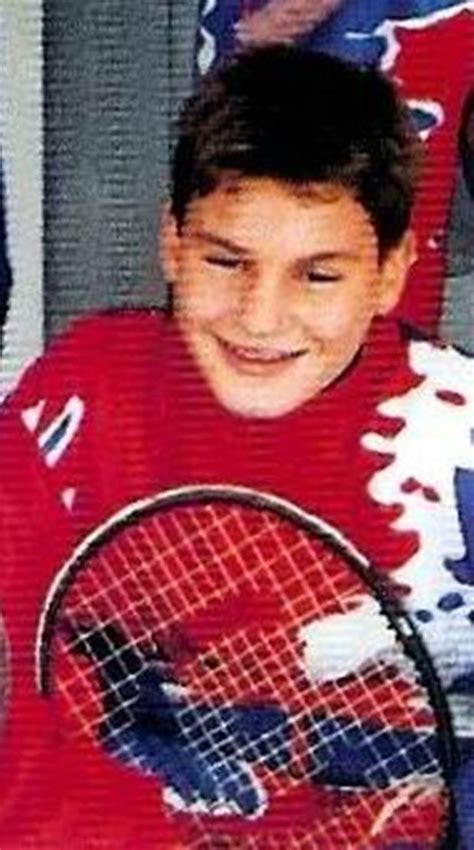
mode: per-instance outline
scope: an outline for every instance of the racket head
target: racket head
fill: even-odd
[[[456,752],[447,707],[430,658],[391,586],[337,530],[284,500],[241,487],[184,487],[132,504],[87,538],[59,572],[46,598],[39,625],[36,656],[37,688],[53,707],[64,749],[95,765],[99,785],[107,774],[126,786],[128,803],[152,822],[161,792],[167,814],[181,828],[187,846],[201,850],[330,850],[380,848],[419,850],[453,845],[451,782]],[[367,631],[364,652],[353,652],[354,633],[348,633],[345,646],[337,644],[347,621],[363,609]]]

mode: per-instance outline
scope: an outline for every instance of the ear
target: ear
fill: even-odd
[[[159,242],[160,244],[160,256],[161,264],[167,281],[171,286],[175,281],[178,274],[180,245],[181,241],[178,226],[175,218],[171,212],[170,204],[167,204],[162,213],[160,224]]]
[[[416,239],[413,230],[408,230],[397,245],[388,252],[381,264],[377,310],[377,315],[386,315],[398,304],[404,288],[409,270],[417,258]]]

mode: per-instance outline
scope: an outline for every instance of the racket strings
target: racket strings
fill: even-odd
[[[345,699],[345,703],[337,709],[331,708],[331,715],[334,720],[341,719],[346,721],[349,716],[356,714],[358,709],[364,710],[364,721],[356,717],[350,722],[346,722],[342,730],[332,733],[325,732],[323,745],[313,744],[312,755],[316,759],[325,751],[331,751],[331,747],[342,740],[349,746],[354,744],[354,733],[363,732],[366,746],[371,747],[376,766],[372,769],[368,768],[366,774],[367,781],[374,772],[374,781],[377,787],[381,780],[381,768],[385,764],[377,750],[377,742],[387,736],[386,725],[372,732],[369,738],[363,725],[373,718],[379,724],[384,723],[385,710],[393,707],[394,689],[387,695],[385,682],[384,688],[369,694],[373,700],[372,713],[367,715],[367,692],[358,699]],[[305,692],[301,690],[297,695],[302,707],[297,706],[296,698],[292,699],[291,726],[307,728],[305,721],[314,721],[315,710],[304,701],[306,696],[314,698],[314,687],[308,685]],[[426,731],[424,741],[420,728],[413,722],[411,726],[418,736],[416,743],[406,745],[405,752],[407,758],[412,750],[418,752],[425,742],[429,742],[432,735],[432,728]],[[189,733],[190,739],[196,740],[197,724],[190,729],[188,719],[192,717],[193,709],[189,708],[179,712],[178,716],[184,721],[183,725]],[[439,764],[428,745],[425,751],[424,770],[431,768],[433,772],[439,772]],[[263,733],[258,741],[271,743],[287,726],[283,722],[267,733]],[[250,755],[254,747],[250,743],[248,748],[242,747],[243,757]],[[393,780],[393,771],[387,770],[385,780]],[[382,665],[377,669],[381,676],[386,673],[386,668]],[[324,769],[324,760],[319,759],[319,772]],[[341,687],[338,693],[339,698],[344,696],[344,691]],[[397,758],[400,762],[402,750],[398,748]],[[248,673],[248,661],[242,656],[243,661]],[[406,767],[409,772],[412,763],[408,761]],[[288,664],[296,659],[288,657]],[[391,757],[387,757],[386,764],[389,765]],[[216,720],[220,714],[216,709]],[[282,663],[286,658],[282,656]]]
[[[215,754],[222,749],[222,762],[214,760],[215,768],[224,765],[226,758],[225,747],[227,742],[222,743],[222,728],[213,736],[212,729],[221,718],[222,706],[208,709],[205,719],[200,716],[200,709],[192,706],[176,709],[176,718],[190,744],[205,756],[207,752]],[[336,745],[342,741],[350,746],[353,732],[363,732],[365,745],[372,753],[375,767],[366,769],[366,784],[370,787],[372,774],[374,774],[373,788],[379,788],[381,780],[390,785],[394,784],[393,772],[389,767],[392,756],[388,757],[385,763],[376,747],[378,738],[382,738],[387,735],[385,726],[374,732],[368,737],[360,720],[355,719],[350,723],[345,725],[342,731],[331,734],[326,733],[322,746],[313,745],[312,758],[316,761],[321,752],[331,750],[332,745]],[[124,708],[130,708],[128,723],[123,722],[119,729],[113,729],[102,737],[102,742],[106,743],[133,725],[135,721],[133,706],[137,699],[135,695],[129,701],[125,701],[116,709],[103,713],[100,696],[96,698],[102,713],[94,722],[87,724],[87,731],[95,736],[106,718],[112,726],[116,715],[121,714]],[[280,734],[286,731],[286,723],[273,727],[271,731],[259,735],[259,749],[263,749],[266,744],[271,745]],[[292,712],[291,725],[295,727],[306,720],[313,720],[313,713],[304,703],[299,712]],[[393,694],[381,701],[377,701],[377,695],[374,693],[374,713],[379,724],[385,708],[392,707]],[[412,763],[409,757],[411,749],[419,751],[425,742],[417,728],[418,736],[417,741],[405,748],[406,764],[407,773],[411,773]],[[430,765],[435,776],[439,773],[439,763],[434,758],[428,745],[423,768],[428,773]],[[365,706],[365,696],[359,701],[347,701],[347,709],[352,713]],[[250,743],[247,747],[242,746],[240,753],[243,759],[250,758],[255,750],[255,744]],[[298,758],[293,756],[292,767],[307,768],[305,757]],[[327,767],[329,753],[325,763],[320,757],[318,767],[314,772],[314,778]],[[334,719],[347,717],[346,710],[342,707],[339,712],[331,711]],[[81,713],[76,704],[72,703],[72,711],[80,717]],[[396,757],[400,765],[403,750],[399,749]],[[127,679],[132,682],[139,674],[128,674]],[[427,729],[425,741],[429,741],[433,731]],[[119,689],[111,683],[110,689],[119,694]],[[283,765],[280,770],[286,775],[287,765]],[[386,672],[381,665],[381,673]]]
[[[91,625],[89,636],[95,632],[100,603],[110,603],[111,591],[122,591],[123,595],[119,600],[120,619],[125,622],[135,615],[136,622],[140,630],[140,637],[154,641],[154,631],[152,627],[143,629],[145,611],[154,623],[161,617],[161,611],[152,606],[152,596],[146,591],[150,590],[139,583],[140,576],[146,576],[154,580],[153,563],[159,553],[160,568],[166,572],[169,556],[176,556],[179,547],[194,554],[191,547],[203,533],[200,527],[193,536],[176,544],[168,540],[166,545],[161,546],[161,540],[156,541],[152,558],[142,560],[141,566],[132,571],[119,546],[114,549],[114,556],[122,561],[123,573],[119,573],[109,560],[105,552],[101,553],[100,571],[104,573],[105,581],[99,582],[93,569],[89,571],[88,579],[96,584],[96,592],[83,593],[78,600],[73,599],[69,606],[72,610],[77,606],[83,618],[84,610],[90,617]],[[166,618],[163,626],[168,627],[181,622],[184,610],[187,615],[193,616],[217,601],[224,601],[229,593],[221,588],[232,587],[237,594],[240,589],[232,580],[230,574],[226,572],[206,596],[196,597],[193,606],[189,601],[189,596],[181,594],[181,606],[176,608],[176,613]],[[189,584],[198,585],[206,578],[207,569],[204,563],[198,563],[193,570],[188,571]],[[175,576],[168,574],[168,583],[161,581],[159,587],[155,589],[159,598],[166,597],[170,589],[175,589],[179,584]],[[109,605],[110,613],[108,617],[101,616],[100,628],[105,629],[117,622],[117,611]],[[77,640],[69,640],[68,649],[75,653],[88,633],[84,631]],[[154,541],[146,529],[140,528],[140,534],[151,546]],[[130,583],[134,584],[137,594],[138,604],[130,592]],[[216,520],[215,527],[222,530],[226,524]],[[75,682],[73,677],[69,682],[63,681],[61,686],[66,687]],[[255,535],[255,542],[266,533],[262,531]],[[139,552],[134,539],[130,538],[129,543]],[[180,562],[181,567],[187,560],[183,557]]]
[[[419,802],[421,795],[426,800],[430,797],[437,798],[436,789],[432,787],[422,791],[407,784],[389,796],[372,794],[370,798],[358,796],[356,800],[351,795],[339,796],[333,815],[313,822],[309,831],[287,824],[272,832],[266,832],[262,838],[254,834],[241,836],[221,830],[217,834],[210,832],[196,820],[190,845],[193,850],[283,850],[364,850],[419,850],[428,850],[432,845],[413,843],[414,806]],[[383,837],[383,830],[400,810],[404,810],[403,824],[399,823],[396,837],[388,846]]]
[[[152,559],[145,559],[135,570],[131,570],[119,546],[113,553],[116,559],[122,560],[124,570],[122,574],[118,573],[115,565],[110,562],[105,552],[101,553],[100,571],[105,573],[105,581],[99,583],[95,576],[95,571],[90,569],[90,580],[95,581],[97,589],[93,594],[88,588],[77,600],[73,599],[68,605],[73,611],[76,604],[82,616],[85,609],[90,615],[92,624],[96,622],[101,603],[110,609],[109,617],[102,617],[100,624],[102,628],[112,625],[118,620],[115,608],[110,605],[111,592],[118,591],[124,593],[119,601],[120,619],[132,626],[134,615],[141,634],[153,641],[153,631],[152,626],[143,631],[143,625],[147,614],[156,627],[156,622],[161,620],[162,612],[159,607],[153,607],[150,588],[139,583],[139,579],[143,577],[152,579],[149,586],[153,586],[155,577],[153,564],[159,553],[161,570],[167,571],[168,556],[177,554],[169,542],[168,549],[157,546]],[[231,579],[227,571],[206,595],[196,596],[193,605],[189,600],[191,595],[180,594],[180,605],[168,614],[161,625],[166,628],[182,622],[184,611],[187,616],[193,616],[206,609],[214,602],[225,601],[229,591],[222,589],[231,587],[237,595],[241,590]],[[187,570],[186,585],[198,585],[206,579],[207,569],[205,564],[199,563],[192,570]],[[166,597],[179,586],[179,580],[169,572],[168,583],[161,581],[155,592],[159,600]],[[195,534],[193,539],[181,541],[183,550],[187,550],[192,542],[196,542],[202,532]],[[69,641],[69,648],[73,652],[81,645],[81,638]],[[152,539],[146,530],[140,528],[140,533],[147,541]],[[137,599],[130,592],[130,584],[135,586]],[[91,634],[95,629],[96,625],[91,625]],[[182,571],[184,558],[179,563]],[[134,541],[130,540],[131,544],[138,550]],[[255,539],[264,535],[263,530]]]
[[[185,556],[179,557],[180,550],[191,553],[195,561],[195,552],[192,546],[204,535],[201,529],[190,538],[183,538],[178,544],[168,540],[167,545],[161,546],[162,527],[156,526],[160,533],[155,540],[151,558],[142,558],[132,569],[122,550],[122,542],[112,545],[114,558],[123,562],[123,573],[117,569],[117,565],[110,562],[103,551],[100,556],[101,570],[105,567],[107,582],[98,584],[95,593],[88,592],[80,596],[79,603],[89,606],[109,603],[112,592],[123,590],[125,582],[134,577],[138,578],[142,575],[154,577],[152,564],[159,553],[160,569],[167,573],[168,584],[161,578],[159,589],[161,595],[166,596],[179,587],[177,575],[168,570],[169,565],[181,566],[180,574],[183,570],[183,564],[188,563]],[[170,613],[170,620],[182,621],[183,613],[193,613],[188,597],[180,592],[180,606],[176,608],[176,614]],[[196,609],[205,608],[214,596],[224,598],[224,593],[217,586],[208,598],[204,596],[196,600]],[[191,574],[195,582],[205,581],[207,574],[206,565],[198,563]],[[126,602],[126,608],[120,608],[121,616],[133,610],[133,601],[126,597],[121,601]],[[145,529],[141,528],[139,532],[144,539],[151,542],[153,539]],[[232,587],[234,583],[230,576],[226,574],[225,579]],[[89,569],[87,578],[93,580],[94,570]],[[143,594],[143,588],[137,584],[137,588]],[[129,535],[127,543],[134,541]],[[216,523],[216,528],[221,524]]]
[[[441,765],[431,746],[436,724],[415,663],[399,644],[391,659],[377,659],[351,677],[329,683],[312,682],[304,669],[300,629],[308,621],[350,611],[368,593],[363,581],[339,554],[297,528],[290,543],[278,517],[262,514],[257,523],[238,509],[206,507],[156,516],[116,537],[77,572],[58,612],[58,621],[69,625],[69,635],[60,629],[52,647],[55,688],[65,700],[78,736],[86,734],[100,746],[146,771],[147,763],[126,736],[136,723],[141,673],[157,664],[167,688],[183,688],[173,701],[173,715],[187,746],[204,760],[211,756],[213,769],[218,774],[235,742],[235,723],[226,723],[226,710],[280,704],[283,719],[259,733],[257,743],[240,735],[239,758],[250,765],[275,801],[312,779],[332,793],[323,775],[342,740],[349,748],[354,735],[362,735],[369,759],[364,788],[339,790],[334,810],[312,821],[307,830],[294,828],[289,821],[261,838],[227,836],[226,827],[202,825],[198,814],[193,815],[194,850],[369,850],[368,836],[384,827],[398,794],[408,800],[430,786],[438,804],[444,788]],[[166,633],[198,625],[231,599],[240,600],[261,594],[263,605],[278,597],[278,622],[259,624],[258,615],[241,627],[229,621],[218,635],[214,623],[196,658],[186,654],[180,660],[167,655]],[[416,741],[398,749],[397,766],[406,758],[406,775],[394,776],[390,754],[384,759],[380,742],[393,725],[416,732]],[[90,661],[84,648],[97,633],[102,633],[105,657]],[[318,725],[327,713],[333,719],[333,731],[325,729],[321,744],[317,739]],[[106,678],[109,664],[117,664],[119,684]],[[110,635],[116,626],[123,632],[124,643],[118,647]],[[412,828],[402,821],[399,832],[403,840],[411,838]],[[133,650],[137,669],[130,669],[129,650]],[[418,775],[421,747],[423,775]],[[381,619],[393,629],[381,609]],[[389,751],[400,742],[394,736]],[[424,715],[426,729],[419,726]]]
[[[194,536],[177,544],[169,542],[163,548],[155,543],[154,551],[150,549],[151,559],[142,559],[136,570],[131,570],[120,548],[113,555],[123,560],[124,572],[121,578],[103,553],[101,563],[106,569],[106,581],[97,586],[96,592],[84,594],[80,600],[80,607],[85,606],[94,612],[92,616],[98,616],[92,605],[102,602],[109,603],[112,591],[124,590],[124,579],[128,582],[134,579],[141,606],[145,609],[147,600],[144,594],[145,588],[137,582],[141,574],[154,578],[152,563],[160,555],[160,568],[165,569],[168,557],[176,554],[180,546],[195,554],[191,547],[202,535],[202,529],[198,529]],[[182,612],[193,615],[206,608],[215,601],[224,600],[229,594],[216,584],[206,597],[197,597],[194,606],[190,605],[188,595],[181,593],[177,613],[168,616],[166,622],[167,627],[182,620]],[[302,581],[300,577],[296,579],[290,578],[286,584],[276,585],[276,589],[280,594],[283,590],[287,599],[293,594],[296,580],[301,587],[300,596],[292,603],[285,603],[295,623],[302,617],[294,609],[296,604],[309,601],[314,605],[313,594],[307,578]],[[259,568],[249,573],[246,577],[256,579],[260,570],[269,581],[273,581],[272,568],[282,560],[280,555],[264,562],[257,547],[253,550],[255,558],[259,563]],[[339,608],[344,611],[344,597],[348,597],[347,611],[355,597],[353,591],[341,588],[333,587],[325,574],[326,585],[331,589],[329,607],[334,608],[334,600],[337,594]],[[120,599],[121,618],[127,621],[129,615],[137,614],[137,606],[129,591]],[[194,570],[188,570],[189,586],[198,585],[208,572],[205,565],[199,563]],[[170,590],[174,591],[180,586],[175,576],[170,575],[168,584],[160,581],[159,598],[166,597]],[[220,577],[223,587],[230,588],[237,596],[242,589],[233,580],[230,572],[226,571]],[[247,545],[256,544],[262,538],[268,538],[268,527],[247,539]],[[299,550],[309,553],[315,558],[308,545],[308,541],[304,538],[299,541],[292,551],[292,555]],[[324,572],[321,568],[330,564],[333,559],[323,555],[318,565],[321,576]],[[151,546],[154,542],[146,529],[140,528],[139,533]],[[108,618],[101,621],[101,626],[112,625],[117,617],[112,612]],[[160,611],[150,607],[150,617],[155,620],[161,615]],[[294,562],[288,553],[282,553],[290,567],[294,567]],[[240,555],[239,548],[231,544],[229,539],[229,547],[236,556]],[[217,521],[214,526],[223,532],[225,528],[225,522]],[[323,616],[326,612],[324,605],[319,604],[318,616]],[[144,621],[137,617],[137,623],[141,628]],[[178,562],[182,570],[184,558]],[[131,537],[128,542],[134,547],[134,542]],[[70,642],[70,649],[74,651],[74,643]],[[261,587],[255,583],[255,588],[261,591]],[[280,542],[275,538],[276,547]],[[240,559],[243,568],[245,563]]]
[[[228,554],[231,550],[233,556],[239,558],[243,569],[247,568],[247,562],[242,559],[240,547],[236,546],[226,527],[237,518],[239,526],[238,535],[252,553],[254,565],[251,575],[256,579],[260,574],[279,592],[284,591],[285,605],[292,621],[298,622],[301,618],[299,600],[307,605],[308,598],[314,615],[314,596],[309,585],[307,576],[294,575],[296,550],[303,550],[314,559],[314,549],[302,535],[292,550],[287,549],[272,558],[264,559],[258,545],[261,539],[272,542],[272,547],[278,552],[282,542],[275,530],[275,522],[266,516],[263,529],[250,537],[239,514],[235,516],[221,518],[213,516],[206,529],[205,543],[209,545],[209,532],[219,530],[224,543],[223,550]],[[161,565],[166,564],[170,556],[175,564],[178,553],[183,550],[182,562],[189,563],[190,557],[196,561],[195,548],[198,541],[203,538],[203,529],[194,516],[191,516],[193,531],[186,529],[186,538],[182,539],[182,532],[177,527],[173,530],[178,533],[178,541],[168,539],[156,521],[153,525],[153,537],[142,527],[139,532],[142,539],[140,551],[133,536],[129,536],[127,543],[136,549],[134,559],[139,565],[131,572],[129,565],[127,577],[134,582],[138,597],[143,604],[143,588],[139,582],[141,572],[154,573],[150,565],[156,558],[158,549]],[[177,710],[176,716],[190,740],[198,749],[208,742],[209,751],[219,751],[218,742],[208,731],[219,718],[222,710],[216,708],[214,718],[211,708],[204,721],[193,706]],[[262,677],[262,666],[260,658],[255,654],[253,645],[247,640],[247,635],[243,631],[237,639],[248,644],[246,653],[242,648],[237,653],[232,640],[227,640],[232,655],[239,659],[241,680],[247,679],[246,688],[239,687],[234,697],[242,699],[242,690],[254,691]],[[295,669],[299,660],[295,647],[288,638],[286,627],[275,631],[280,643],[280,668],[287,685],[295,684],[285,673],[285,668]],[[301,676],[292,696],[292,725],[296,725],[313,715],[305,701],[315,688],[309,682],[306,691],[301,692]],[[349,744],[351,734],[355,731],[362,731],[362,723],[355,718],[352,723],[344,727],[343,731],[333,735],[326,735],[322,749],[326,750],[342,739]],[[237,593],[240,589],[224,566],[226,561],[219,557],[218,565],[224,580],[225,593],[216,587],[213,594],[207,597],[205,607],[213,598],[222,599],[227,595],[227,587],[232,586]],[[361,702],[369,696],[372,702],[374,715],[379,721],[386,707],[390,709],[394,694],[385,697],[385,703],[380,701],[380,695],[367,687]],[[283,558],[293,570],[287,587],[278,584],[275,578],[274,567]],[[123,589],[123,585],[106,558],[101,558],[106,569],[107,589]],[[115,713],[120,713],[128,706],[130,710],[128,725],[134,725],[133,705],[137,697],[133,696],[127,701],[123,701],[117,709],[108,712],[107,721],[113,721]],[[84,606],[94,622],[94,603],[101,600],[106,592],[98,586],[97,592],[84,598]],[[269,744],[281,733],[285,731],[286,724],[282,723],[280,728],[276,727],[259,738],[260,745],[264,745],[266,737]],[[182,609],[185,605],[188,613],[194,613],[204,605],[198,599],[194,609],[190,606],[188,596],[181,594],[180,605]],[[127,614],[136,614],[136,607],[125,597],[120,608],[122,617],[126,619]],[[330,580],[330,593],[325,596],[331,600],[336,597],[341,604],[341,594],[338,582]],[[318,564],[318,570],[328,584],[328,571],[324,568],[335,559],[325,556]],[[265,654],[271,659],[275,654],[264,633],[258,636],[261,645],[267,643]],[[120,663],[120,656],[126,653],[128,646],[118,650],[110,644],[110,656]],[[345,707],[353,713],[363,706],[353,700],[340,710],[341,716],[345,716]],[[212,671],[203,675],[202,690],[207,691],[213,676]],[[374,745],[373,755],[379,780],[382,763]],[[124,663],[122,671],[128,681],[137,680],[140,671],[132,675]],[[251,744],[241,753],[244,759],[255,750],[255,745]],[[111,682],[107,686],[119,697],[121,689]],[[153,642],[153,632],[149,629],[140,636]],[[372,740],[375,746],[377,736],[386,735],[385,729],[374,732]],[[281,637],[286,641],[287,658],[282,654]],[[170,574],[169,586],[175,587],[180,585]],[[149,597],[150,617],[157,616]],[[195,569],[191,579],[197,583],[200,577]],[[95,722],[94,733],[103,722],[103,717]],[[161,582],[159,590],[161,595],[166,593],[166,586]],[[386,770],[386,782],[392,778],[391,771]],[[207,572],[207,568],[198,564],[198,570]],[[300,586],[300,594],[296,596],[295,585]],[[212,567],[216,565],[216,555],[214,550]],[[117,730],[111,729],[110,736],[117,735]],[[111,625],[115,619],[112,614],[108,620]],[[386,669],[383,665],[379,671],[386,675]],[[106,621],[99,625],[105,632]],[[149,554],[143,558],[143,547]],[[418,749],[421,744],[419,738],[415,744]],[[67,683],[62,682],[62,688],[67,690]],[[343,688],[339,688],[339,697],[344,693]],[[123,558],[120,547],[116,553]],[[433,771],[439,766],[434,761]],[[208,506],[207,512],[210,519],[211,511]],[[295,708],[299,703],[303,704],[300,709]],[[325,613],[317,611],[319,617]],[[74,712],[80,713],[76,705]],[[427,747],[427,758],[431,757]],[[369,750],[372,744],[367,740]],[[77,649],[72,642],[72,650]],[[386,680],[382,690],[386,690]],[[408,759],[407,770],[411,766]],[[127,728],[125,723],[120,729]],[[321,764],[319,770],[325,767]]]
[[[98,612],[93,606],[97,603],[110,603],[111,592],[124,590],[125,584],[134,579],[140,605],[145,609],[148,599],[143,593],[149,589],[139,584],[138,580],[141,575],[154,579],[153,563],[159,555],[161,570],[166,570],[168,557],[176,554],[181,544],[184,550],[189,549],[196,558],[191,546],[202,536],[202,529],[196,532],[193,537],[178,544],[168,543],[167,548],[156,544],[152,558],[144,560],[132,571],[119,547],[113,555],[123,561],[124,572],[121,577],[103,552],[101,558],[101,569],[105,568],[105,582],[97,583],[97,592],[82,595],[79,601],[79,608],[87,607],[96,618]],[[194,606],[189,603],[189,595],[182,593],[175,614],[171,613],[167,618],[165,626],[181,622],[185,613],[192,616],[205,609],[215,601],[224,601],[229,594],[220,588],[230,588],[236,596],[241,594],[241,587],[233,581],[230,571],[225,571],[219,576],[220,582],[205,596],[197,597]],[[354,591],[332,586],[322,568],[330,565],[334,559],[323,552],[319,557],[319,579],[323,576],[330,590],[328,607],[334,609],[334,599],[338,598],[338,607],[344,611],[344,597],[348,598],[347,611],[353,603]],[[265,561],[255,546],[254,554],[259,563],[259,568],[247,573],[246,578],[256,580],[260,571],[269,582],[273,582],[272,568],[282,560],[281,555]],[[298,577],[298,582],[301,587],[300,595],[293,603],[285,602],[284,606],[291,612],[293,621],[297,622],[302,618],[294,609],[295,603],[309,601],[314,605],[314,596],[307,578]],[[137,605],[128,589],[120,601],[120,617],[125,621],[137,611]],[[206,578],[208,567],[199,562],[193,570],[187,569],[186,585],[198,585]],[[166,597],[170,590],[175,591],[179,584],[175,575],[170,574],[168,583],[161,581],[158,590],[159,599]],[[276,590],[289,598],[289,593],[294,593],[295,579],[291,576],[287,583],[275,584]],[[256,544],[262,538],[268,538],[268,528],[264,529],[246,540],[247,545]],[[299,540],[292,553],[301,550],[315,558],[305,538]],[[101,626],[112,625],[116,620],[116,615],[113,611],[107,619],[101,621]],[[150,615],[155,620],[161,615],[161,611],[150,607]],[[153,541],[146,529],[141,528],[140,533],[149,543]],[[282,553],[291,568],[295,566],[288,553]],[[329,612],[319,603],[318,617]],[[225,527],[225,522],[217,521],[214,526],[222,531]],[[239,549],[232,545],[232,555],[240,555]],[[185,557],[178,562],[182,573]],[[141,628],[144,622],[137,617],[138,624]],[[261,592],[261,586],[255,583],[255,589]],[[76,646],[71,641],[70,647],[73,652]],[[246,563],[240,558],[244,569]],[[128,543],[135,544],[131,537]],[[91,579],[95,575],[91,569]],[[310,610],[314,616],[314,606]],[[274,544],[279,545],[277,537]]]

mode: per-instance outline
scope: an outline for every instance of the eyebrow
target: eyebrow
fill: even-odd
[[[243,255],[249,253],[249,251],[231,240],[213,233],[204,229],[193,230],[191,235],[199,240],[214,246],[222,248],[231,252]]]
[[[251,253],[249,250],[227,238],[214,233],[205,229],[195,229],[191,235],[199,240],[208,244],[242,256]],[[305,265],[317,262],[322,262],[346,260],[352,260],[357,259],[358,253],[341,249],[341,250],[323,251],[325,250],[317,251],[306,256],[299,257],[296,261],[298,264]]]
[[[322,262],[346,260],[353,260],[358,259],[358,253],[340,249],[342,250],[326,251],[322,250],[303,257],[298,261],[305,265],[317,262]]]

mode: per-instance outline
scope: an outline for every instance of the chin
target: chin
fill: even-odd
[[[226,394],[216,394],[217,399],[221,405],[230,413],[243,418],[274,419],[281,417],[299,408],[305,402],[300,400],[276,401],[271,401],[261,397],[233,397]]]

